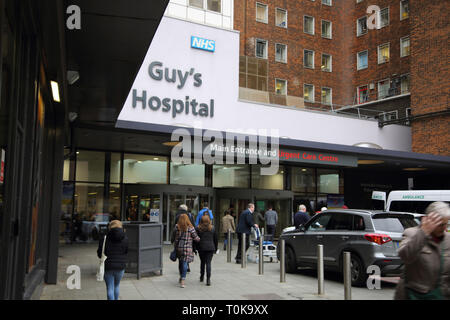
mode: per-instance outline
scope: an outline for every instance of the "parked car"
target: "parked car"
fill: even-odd
[[[413,214],[407,213],[345,209],[337,209],[322,212],[314,216],[305,224],[294,230],[283,233],[279,239],[285,239],[286,265],[286,271],[292,273],[296,271],[298,267],[306,267],[317,268],[317,244],[323,244],[324,269],[342,272],[343,268],[343,251],[351,251],[351,267],[352,285],[359,286],[365,285],[368,275],[365,270],[371,265],[376,265],[380,267],[381,275],[397,275],[401,273],[403,264],[397,253],[403,231],[407,228],[414,227],[418,225]],[[276,252],[279,259],[279,245]]]

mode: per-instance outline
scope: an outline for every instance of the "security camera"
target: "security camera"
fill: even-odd
[[[74,122],[77,119],[78,115],[76,112],[69,112],[68,117],[70,122]]]
[[[67,80],[70,85],[74,84],[79,78],[79,75],[78,71],[67,70]]]

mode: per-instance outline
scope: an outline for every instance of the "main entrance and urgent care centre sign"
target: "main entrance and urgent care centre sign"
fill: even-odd
[[[369,142],[380,146],[386,150],[411,151],[411,128],[399,125],[392,125],[379,128],[377,121],[333,115],[333,113],[315,112],[288,106],[272,105],[240,100],[239,95],[239,32],[204,25],[192,22],[164,16],[159,25],[117,120],[116,127],[169,133],[175,128],[189,128],[215,131],[225,133],[243,133],[251,129],[257,132],[264,130],[269,132],[268,137],[276,136],[294,141],[298,140],[351,146],[363,142]],[[292,161],[309,161],[334,165],[341,160],[330,155],[311,154],[309,158],[303,154],[281,155],[279,160]],[[270,134],[270,130],[276,130],[277,134]],[[269,92],[275,91],[269,87]]]

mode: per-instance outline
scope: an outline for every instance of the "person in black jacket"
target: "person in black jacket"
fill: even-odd
[[[246,244],[245,250],[247,251],[250,245],[250,236],[252,227],[258,228],[258,225],[253,223],[253,214],[255,207],[253,203],[248,203],[248,209],[242,212],[239,217],[238,225],[236,231],[238,238],[238,248],[237,253],[235,259],[237,264],[241,263],[242,254],[246,255],[246,251],[242,253],[242,234],[245,233],[246,235]]]
[[[211,262],[214,254],[218,248],[218,242],[217,235],[211,222],[209,215],[203,215],[196,230],[200,240],[198,243],[195,243],[195,249],[198,250],[201,262],[200,271],[200,281],[203,283],[206,266],[206,270],[207,278],[206,285],[209,286],[211,285]]]
[[[128,239],[123,229],[122,223],[118,220],[112,220],[109,225],[109,230],[106,236],[105,251],[106,258],[104,279],[106,284],[108,300],[118,300],[119,296],[119,288],[120,282],[124,274],[127,261],[128,245]],[[98,257],[101,257],[104,238],[100,238],[99,245],[97,252]]]

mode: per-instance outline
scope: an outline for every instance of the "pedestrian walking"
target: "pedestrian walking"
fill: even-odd
[[[231,215],[229,210],[224,211],[224,216],[222,219],[222,233],[223,233],[225,237],[224,244],[224,250],[226,250],[227,243],[228,237],[228,231],[230,230],[232,234],[230,240],[230,250],[232,250],[232,237],[236,230],[235,225],[234,219]]]
[[[235,256],[236,263],[240,264],[242,256],[246,254],[246,252],[250,245],[250,236],[252,227],[258,228],[258,225],[253,223],[253,214],[255,207],[253,203],[249,203],[247,209],[240,214],[239,219],[238,225],[236,230],[238,237],[238,247],[236,257]],[[242,252],[242,234],[246,234],[245,252]]]
[[[177,213],[176,211],[175,224],[176,225],[181,214],[187,214],[192,225],[193,227],[194,225],[194,217],[192,213],[188,211],[188,208],[186,204],[181,204],[179,207]],[[190,267],[188,262],[187,272],[189,273],[190,271]],[[175,228],[173,228],[173,232],[175,232]]]
[[[180,277],[179,281],[181,289],[185,287],[185,281],[188,267],[188,263],[193,262],[194,258],[193,245],[193,241],[199,242],[200,239],[191,223],[189,218],[187,214],[181,214],[179,217],[178,222],[175,226],[174,232],[172,236],[172,242],[175,248],[179,262],[179,269]]]
[[[197,217],[196,216],[195,227],[197,227],[198,226],[203,215],[208,214],[212,222],[214,218],[212,212],[208,207],[208,203],[206,202],[203,203],[203,208],[199,211]]]
[[[450,216],[450,209],[448,204],[443,202],[434,202],[428,206],[425,212],[426,216],[422,218],[420,226],[409,228],[404,231],[403,236],[398,253],[405,265],[403,274],[400,281],[397,286],[394,299],[423,300],[450,300],[450,234],[446,232]]]
[[[109,225],[106,237],[105,248],[104,254],[106,255],[104,279],[107,291],[107,300],[118,300],[119,298],[120,282],[124,274],[127,262],[128,244],[128,239],[123,229],[122,221],[117,220],[112,220]],[[101,258],[104,239],[104,237],[102,237],[99,242],[97,253],[98,257]]]
[[[302,225],[309,221],[310,217],[306,211],[306,206],[302,204],[299,206],[299,210],[294,216],[294,223],[295,229],[297,229]]]
[[[270,241],[273,241],[275,234],[276,227],[278,220],[278,216],[277,212],[273,209],[273,207],[269,205],[264,217],[266,222],[267,234],[269,235]]]
[[[194,244],[194,248],[197,250],[201,261],[200,268],[200,282],[204,281],[205,269],[206,267],[206,277],[207,275],[206,285],[209,286],[211,285],[211,264],[214,253],[217,251],[218,246],[218,242],[217,235],[212,224],[211,220],[208,215],[204,215],[201,219],[199,225],[196,229],[197,233],[200,238],[199,242]]]

